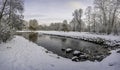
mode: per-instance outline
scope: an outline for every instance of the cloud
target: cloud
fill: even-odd
[[[78,9],[83,7],[81,3],[78,1],[71,1],[67,4],[73,9]]]
[[[34,14],[32,15],[24,15],[24,16],[29,18],[36,17],[45,17],[46,15]]]
[[[73,9],[77,9],[81,8],[84,9],[88,6],[91,6],[93,2],[93,0],[72,0],[68,2],[68,6]]]

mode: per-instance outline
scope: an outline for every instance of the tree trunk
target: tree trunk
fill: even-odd
[[[3,16],[3,14],[7,1],[8,0],[5,0],[5,3],[4,1],[3,5],[0,15],[0,23]]]

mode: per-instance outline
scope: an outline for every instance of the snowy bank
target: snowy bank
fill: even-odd
[[[24,38],[19,36],[15,36],[15,38],[10,41],[9,42],[0,44],[0,70],[119,70],[120,68],[120,53],[116,53],[116,50],[112,51],[111,50],[112,54],[100,62],[92,62],[88,61],[82,62],[74,62],[68,59],[60,57],[58,59],[58,56],[54,54],[50,53],[46,53],[47,50],[42,47],[37,45],[32,42],[29,41]]]
[[[101,35],[93,34],[86,32],[70,32],[56,31],[34,31],[37,32],[50,35],[62,36],[67,37],[78,39],[79,39],[91,42],[99,44],[101,44],[109,46],[120,46],[120,36],[108,35]]]

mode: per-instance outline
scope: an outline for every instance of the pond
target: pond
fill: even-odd
[[[48,52],[49,51],[50,51],[58,55],[59,56],[60,56],[71,59],[75,61],[84,61],[88,60],[93,61],[98,60],[96,61],[101,61],[110,54],[110,50],[101,46],[101,45],[96,44],[88,42],[81,40],[80,40],[69,38],[56,36],[46,35],[38,33],[34,33],[28,32],[30,33],[26,32],[28,33],[23,32],[25,33],[17,33],[17,34],[22,36],[29,40],[30,41],[31,41],[47,49],[48,51],[46,51],[47,54]]]

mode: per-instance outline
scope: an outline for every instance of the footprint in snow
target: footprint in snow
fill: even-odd
[[[108,64],[109,66],[113,66],[117,64],[118,63],[113,62]]]
[[[55,65],[51,64],[52,67],[55,67]]]
[[[7,47],[7,49],[11,49],[13,47]]]

